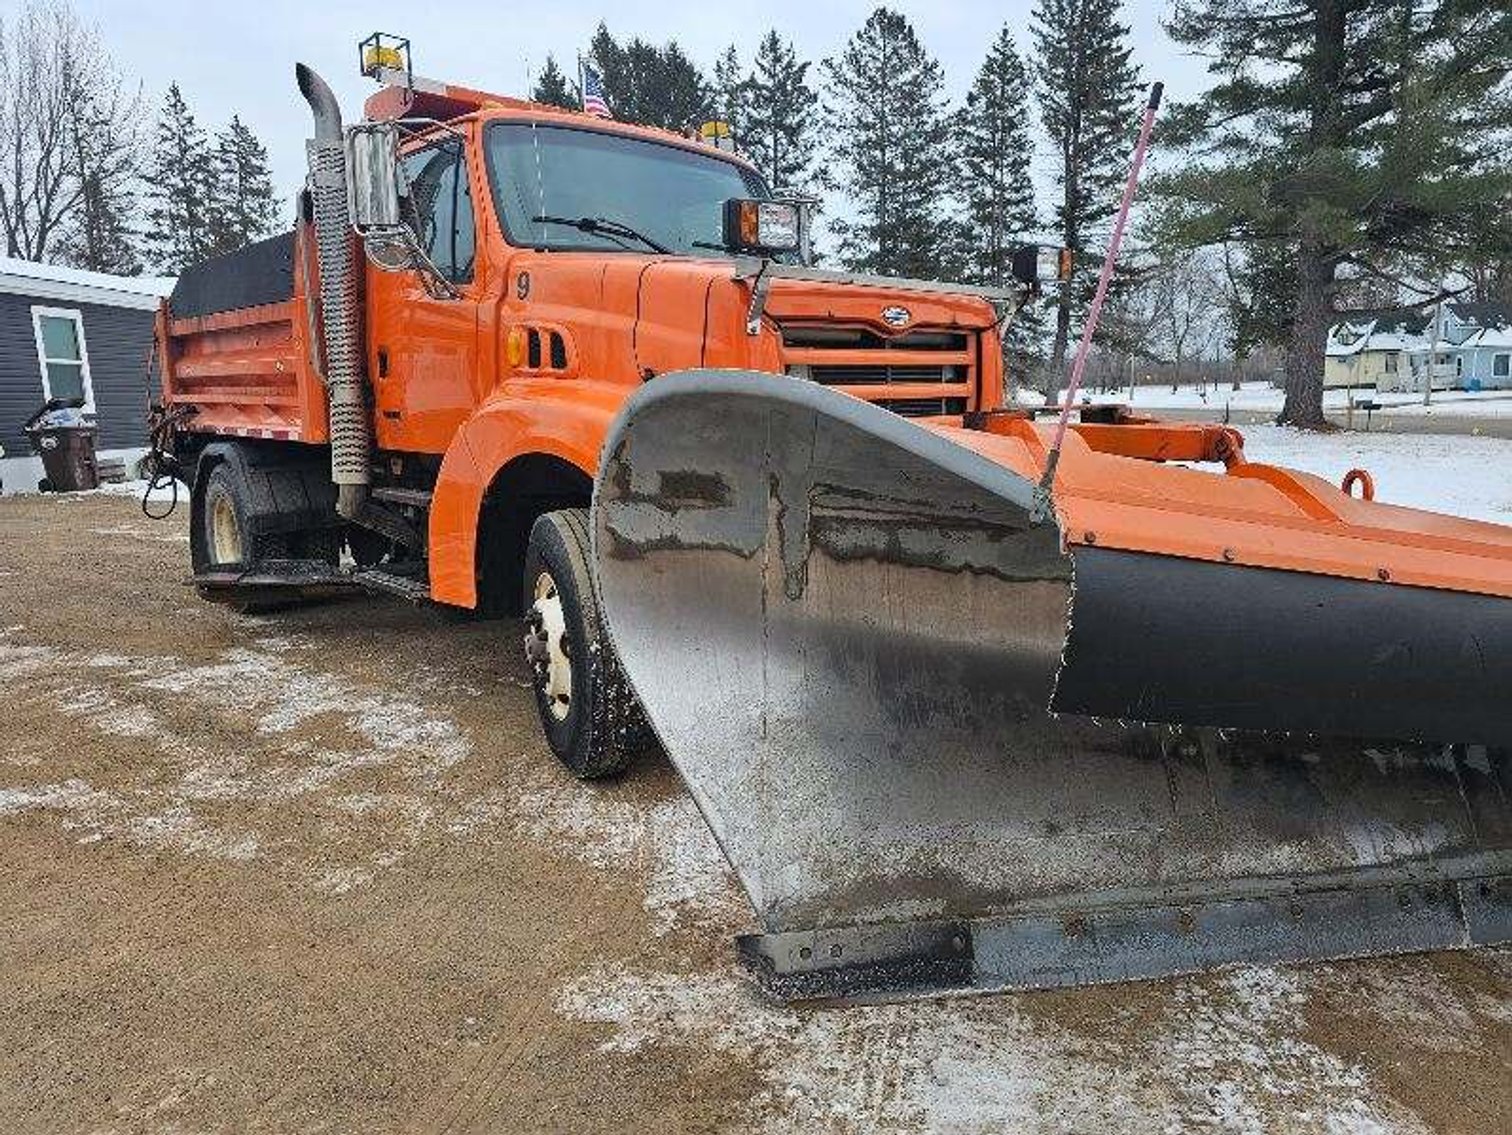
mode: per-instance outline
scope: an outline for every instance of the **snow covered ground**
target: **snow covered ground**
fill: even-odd
[[[1332,414],[1343,415],[1351,395],[1357,407],[1370,400],[1383,408],[1372,413],[1375,419],[1403,416],[1512,417],[1512,390],[1478,391],[1434,391],[1428,406],[1423,406],[1421,393],[1385,393],[1369,390],[1331,389],[1325,392],[1325,409]],[[1086,392],[1086,397],[1096,403],[1124,403],[1143,410],[1177,409],[1222,411],[1226,407],[1234,411],[1265,413],[1280,412],[1283,392],[1269,383],[1248,383],[1235,392],[1228,383],[1206,387],[1184,386],[1174,392],[1167,386],[1138,386],[1131,395],[1127,387],[1111,393]],[[1043,399],[1037,392],[1019,391],[1019,401],[1026,405],[1043,405]],[[1363,425],[1364,412],[1357,409]]]
[[[150,483],[145,480],[130,480],[130,481],[102,484],[95,492],[107,495],[125,495],[141,500]],[[152,503],[166,503],[173,499],[174,485],[166,482],[153,488],[148,499]],[[178,499],[187,502],[189,498],[189,487],[180,481],[177,486]]]
[[[1512,441],[1494,438],[1415,434],[1345,432],[1322,434],[1274,426],[1242,426],[1246,456],[1253,461],[1290,467],[1318,475],[1338,484],[1349,469],[1362,467],[1373,475],[1377,501],[1431,510],[1512,526]]]

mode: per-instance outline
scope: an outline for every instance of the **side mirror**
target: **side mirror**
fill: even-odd
[[[1014,278],[1037,294],[1040,288],[1045,284],[1063,283],[1070,279],[1073,263],[1071,250],[1055,246],[1041,245],[1027,245],[1014,250],[1012,261],[1012,274]]]
[[[402,201],[409,195],[407,185],[401,189],[402,169],[399,160],[400,128],[393,122],[365,122],[348,128],[345,143],[345,160],[350,224],[361,238],[368,262],[386,272],[417,271],[428,293],[436,299],[458,299],[460,293],[430,259],[412,227],[403,220]]]
[[[377,122],[356,125],[348,129],[346,143],[346,176],[349,211],[352,225],[360,234],[375,230],[391,230],[401,224],[399,181],[399,133],[394,123]]]

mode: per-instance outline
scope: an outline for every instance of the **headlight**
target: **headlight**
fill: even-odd
[[[751,199],[731,199],[725,202],[724,219],[724,237],[726,246],[732,250],[758,252],[781,252],[797,249],[800,245],[800,210],[796,204],[775,201]]]

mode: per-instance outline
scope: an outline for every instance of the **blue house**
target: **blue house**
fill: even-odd
[[[1460,384],[1470,389],[1512,389],[1512,326],[1481,328],[1459,345]]]

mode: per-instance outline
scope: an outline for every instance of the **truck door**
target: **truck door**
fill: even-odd
[[[478,300],[475,291],[476,218],[462,140],[450,138],[407,155],[402,161],[411,189],[412,218],[419,240],[443,276],[461,293],[457,299],[434,299],[418,272],[369,271],[369,363],[375,392],[377,441],[380,448],[417,452],[442,453],[476,404]]]

